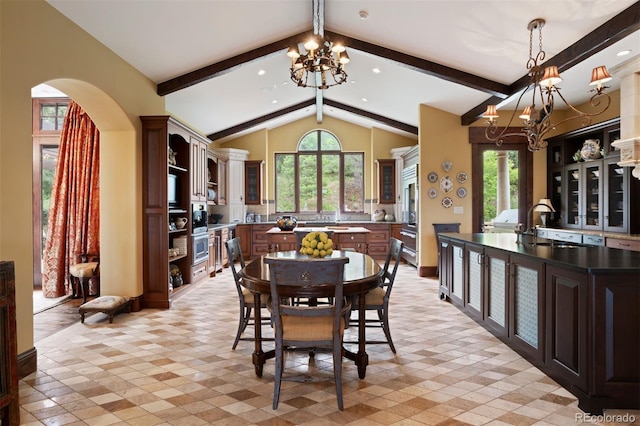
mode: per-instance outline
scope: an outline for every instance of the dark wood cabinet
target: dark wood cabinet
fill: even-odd
[[[586,389],[588,384],[587,359],[588,350],[587,341],[588,320],[586,307],[588,302],[588,277],[586,273],[581,273],[549,265],[546,270],[546,367],[554,376],[562,378],[567,384]]]
[[[548,247],[525,247],[497,234],[464,234],[460,237],[451,234],[441,236],[440,246],[441,254],[440,295],[442,299],[448,293],[453,304],[579,398],[579,407],[588,413],[600,415],[605,408],[640,408],[640,290],[639,260],[636,253],[597,247],[584,247],[555,251]],[[481,311],[476,308],[479,298],[483,303]],[[478,282],[482,283],[482,292],[478,295]]]
[[[367,236],[367,251],[369,255],[375,259],[382,260],[386,259],[387,254],[389,250],[389,243],[391,228],[390,224],[386,223],[378,223],[376,224],[367,223],[360,225],[371,231]]]
[[[621,153],[612,147],[611,143],[620,138],[620,129],[619,118],[555,137],[549,140],[547,159],[548,172],[547,195],[556,211],[552,214],[549,226],[554,227],[635,234],[640,232],[640,181],[631,177],[631,168],[617,166]],[[586,139],[594,139],[599,141],[604,156],[598,159],[582,161],[578,154]]]
[[[14,262],[0,261],[0,340],[1,344],[0,363],[0,424],[5,425],[20,425],[19,402],[19,391],[17,343],[16,313],[15,290],[15,275]]]
[[[262,204],[262,171],[264,162],[262,161],[249,160],[245,162],[245,204],[250,205],[258,205]]]
[[[142,124],[142,150],[143,236],[143,289],[142,308],[166,309],[171,306],[170,266],[176,266],[180,271],[184,284],[190,284],[195,272],[200,276],[202,271],[192,271],[192,243],[190,222],[183,228],[171,225],[179,222],[177,218],[191,218],[191,202],[198,199],[205,199],[207,186],[206,167],[206,139],[169,116],[142,116],[141,120]]]
[[[379,195],[378,204],[392,204],[396,203],[396,183],[395,160],[391,159],[378,159],[378,181]]]
[[[248,224],[237,224],[235,231],[235,237],[238,237],[240,240],[240,244],[243,257],[246,261],[251,260],[251,249],[252,243],[251,239],[252,235],[252,231],[251,229],[252,225]]]

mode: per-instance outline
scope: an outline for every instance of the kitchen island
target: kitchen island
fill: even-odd
[[[579,408],[593,414],[600,414],[604,408],[640,409],[640,253],[603,247],[562,246],[517,244],[515,234],[440,234],[440,297],[449,301],[579,398]]]
[[[334,250],[341,250],[350,249],[362,253],[368,254],[368,235],[372,232],[368,229],[360,226],[339,225],[341,226],[307,227],[299,227],[286,231],[276,227],[269,229],[266,233],[268,242],[269,252],[295,250],[299,249],[298,239],[304,237],[307,233],[315,231],[321,231],[331,233],[331,237],[334,244]]]

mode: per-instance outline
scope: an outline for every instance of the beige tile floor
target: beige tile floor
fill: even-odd
[[[345,411],[339,412],[336,405],[330,354],[319,353],[311,360],[306,353],[288,353],[284,374],[296,374],[327,380],[308,382],[284,382],[278,410],[272,410],[274,360],[267,361],[262,378],[256,377],[251,360],[252,342],[240,342],[235,352],[231,347],[237,326],[238,308],[237,296],[230,271],[179,292],[170,310],[150,310],[118,315],[111,325],[102,313],[91,314],[82,325],[78,315],[69,327],[37,337],[38,371],[20,381],[21,422],[30,425],[331,425],[572,425],[582,423],[575,418],[584,414],[577,406],[577,399],[451,305],[437,298],[437,280],[419,278],[414,267],[402,265],[397,276],[390,308],[392,334],[398,353],[394,355],[386,344],[368,346],[369,362],[366,378],[360,381],[354,363],[345,360],[343,374]],[[66,304],[59,326],[78,312],[75,306]],[[640,411],[619,410],[608,414],[631,414],[639,425]],[[367,329],[370,338],[381,332]]]

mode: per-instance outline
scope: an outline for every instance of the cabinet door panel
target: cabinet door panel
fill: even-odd
[[[586,370],[587,350],[587,292],[588,280],[587,275],[569,271],[551,266],[547,266],[546,277],[547,292],[546,296],[547,328],[546,332],[547,352],[547,366],[552,373],[557,375],[586,392],[587,388],[587,374]]]
[[[508,257],[502,252],[488,250],[485,252],[487,269],[485,279],[485,304],[485,319],[487,326],[491,328],[498,336],[507,336],[507,302],[508,298],[507,289],[507,269]]]
[[[484,253],[482,248],[473,248],[467,247],[466,255],[467,265],[467,277],[466,281],[467,285],[466,292],[465,305],[468,311],[469,315],[476,319],[482,319],[482,297],[483,275],[483,265]]]
[[[545,322],[544,313],[544,264],[522,256],[510,255],[510,273],[509,338],[515,349],[531,362],[538,366],[542,364],[544,359],[544,326]]]
[[[464,248],[458,245],[452,244],[452,258],[451,283],[450,296],[452,303],[459,305],[463,305],[463,298],[464,276],[463,272],[464,268]]]

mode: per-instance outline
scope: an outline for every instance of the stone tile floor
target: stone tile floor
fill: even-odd
[[[365,380],[359,380],[355,365],[346,359],[343,365],[344,412],[337,411],[330,354],[318,353],[311,359],[306,352],[287,353],[285,373],[315,377],[313,382],[284,381],[278,410],[272,410],[274,360],[267,361],[262,378],[256,377],[251,360],[252,342],[240,342],[236,350],[231,350],[238,319],[238,301],[231,273],[227,270],[200,284],[180,289],[170,310],[150,310],[118,315],[110,325],[105,314],[97,313],[88,316],[84,324],[80,324],[75,303],[67,303],[46,311],[48,319],[35,320],[36,347],[38,351],[38,370],[20,381],[21,423],[31,425],[345,425],[555,425],[594,424],[593,419],[584,419],[575,397],[455,308],[437,297],[437,280],[418,277],[415,268],[401,264],[393,291],[390,310],[391,330],[398,353],[394,355],[387,345],[368,345],[369,363]],[[606,413],[633,416],[634,421],[616,424],[640,424],[640,411],[618,410]],[[378,329],[366,329],[370,338],[383,337]],[[345,340],[352,340],[358,329],[351,327]],[[49,323],[57,311],[56,331]],[[265,351],[273,344],[265,343]]]

